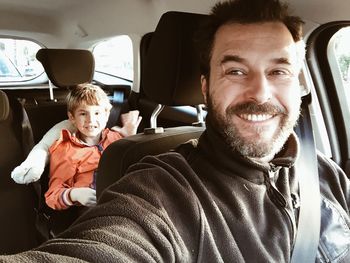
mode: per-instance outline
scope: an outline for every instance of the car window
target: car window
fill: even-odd
[[[350,54],[350,49],[348,45],[350,37],[350,23],[346,21],[337,23],[331,22],[322,25],[315,29],[308,38],[307,45],[309,48],[307,54],[307,61],[320,104],[328,135],[332,153],[332,159],[341,166],[348,175],[350,175],[350,153],[348,150],[350,146],[350,98],[349,94],[350,85],[349,76]]]
[[[132,83],[133,79],[133,49],[132,42],[129,36],[123,35],[106,40],[102,41],[96,44],[93,49],[93,53],[95,60],[95,74],[94,79],[102,83],[107,84],[128,84]]]
[[[342,143],[345,144],[350,145],[350,79],[350,48],[349,44],[350,38],[350,26],[345,26],[336,32],[330,40],[327,52],[330,63],[331,71],[333,76],[334,82],[339,99],[339,106],[341,110],[343,116],[344,134],[345,134],[342,138]],[[344,169],[347,174],[350,175],[350,155],[348,152],[346,158],[343,170]]]
[[[13,84],[25,83],[38,77],[44,73],[44,70],[41,64],[36,58],[36,53],[41,47],[40,45],[30,40],[21,39],[5,38],[0,38],[0,86],[7,86]]]
[[[335,60],[336,64],[331,67],[332,72],[335,77],[340,77],[337,79],[341,81],[336,82],[337,88],[344,92],[346,100],[344,101],[348,106],[350,101],[350,48],[349,44],[350,38],[350,27],[346,27],[339,30],[333,37],[330,42],[328,51],[329,59],[331,60]],[[346,107],[347,111],[350,107]]]

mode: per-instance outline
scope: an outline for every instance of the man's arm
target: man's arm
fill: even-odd
[[[177,153],[177,157],[163,160],[152,157],[146,157],[144,162],[135,165],[126,176],[105,191],[102,195],[97,206],[92,208],[75,222],[71,227],[57,238],[49,241],[34,251],[26,252],[17,255],[0,257],[0,262],[37,262],[43,260],[54,262],[60,262],[67,260],[67,256],[74,258],[78,258],[88,262],[190,262],[196,259],[198,247],[198,239],[200,235],[198,203],[191,188],[186,180],[181,174],[187,172],[185,168],[182,173],[183,162]]]

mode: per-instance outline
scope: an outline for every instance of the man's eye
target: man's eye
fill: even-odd
[[[290,72],[286,70],[275,70],[270,73],[272,75],[290,75]]]
[[[231,75],[238,76],[245,75],[245,72],[239,69],[231,69],[226,71],[226,75]]]

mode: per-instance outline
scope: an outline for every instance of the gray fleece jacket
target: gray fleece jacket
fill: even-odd
[[[295,134],[291,135],[284,148],[268,166],[262,166],[230,151],[220,137],[209,127],[199,140],[198,144],[192,142],[181,146],[178,150],[154,157],[146,157],[129,169],[127,175],[106,190],[100,199],[98,205],[87,212],[69,229],[58,237],[47,242],[38,248],[24,253],[8,256],[0,256],[0,262],[187,262],[289,262],[295,240],[296,224],[298,213],[298,192],[296,175],[294,165],[298,151],[298,143]],[[321,235],[317,262],[350,262],[350,181],[335,163],[318,154],[318,165],[320,178],[322,221],[321,219]]]

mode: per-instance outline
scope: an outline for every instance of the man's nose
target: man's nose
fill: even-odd
[[[271,99],[272,98],[272,94],[271,85],[268,80],[264,74],[257,74],[253,76],[252,77],[246,94],[248,98],[248,99],[253,101],[257,103],[257,104],[261,104],[265,103]]]

